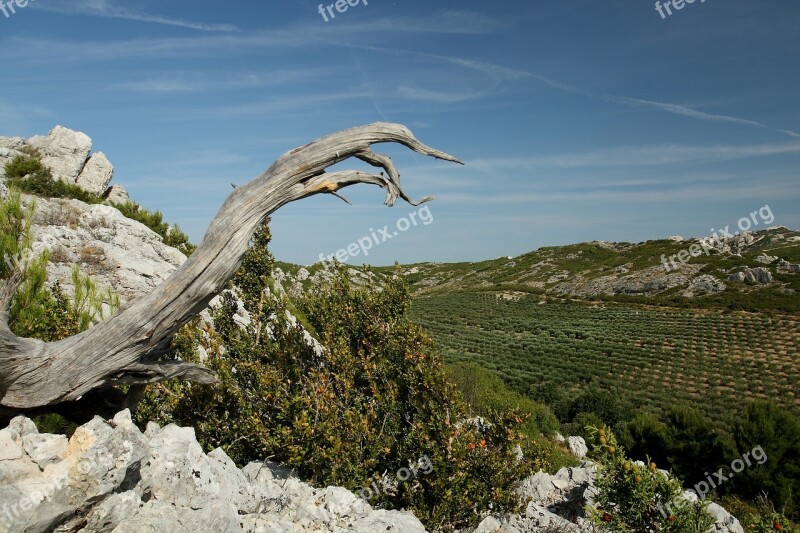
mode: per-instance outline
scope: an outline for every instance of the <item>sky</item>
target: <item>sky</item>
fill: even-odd
[[[517,0],[487,1],[354,0],[343,13],[310,0],[207,1],[203,0],[33,0],[0,13],[0,46],[4,53],[0,87],[0,136],[43,135],[57,124],[88,134],[115,166],[114,182],[124,185],[135,201],[178,224],[198,243],[232,187],[255,178],[283,153],[332,132],[381,120],[407,125],[421,141],[463,159],[465,166],[429,159],[393,145],[378,145],[377,150],[392,155],[411,197],[436,196],[424,211],[400,202],[392,209],[383,206],[384,191],[366,185],[343,190],[352,207],[329,194],[283,206],[272,218],[273,254],[280,260],[307,265],[360,241],[373,243],[367,253],[347,254],[347,263],[380,265],[429,261],[471,261],[522,254],[540,247],[595,240],[637,242],[674,235],[701,236],[750,216],[754,230],[767,226],[765,218],[749,215],[768,205],[775,224],[800,229],[800,3],[788,0],[701,0],[658,11],[652,1]],[[367,170],[360,161],[338,165]]]

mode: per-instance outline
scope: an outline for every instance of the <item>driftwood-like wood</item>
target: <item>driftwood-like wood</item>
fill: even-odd
[[[400,184],[400,175],[389,157],[372,152],[371,145],[388,141],[399,143],[421,154],[444,160],[461,163],[457,158],[421,144],[405,126],[388,123],[375,123],[334,133],[284,154],[266,171],[248,184],[237,187],[229,196],[212,222],[201,244],[182,266],[151,292],[127,304],[111,318],[80,334],[52,343],[17,337],[7,325],[8,308],[19,277],[14,275],[0,290],[0,417],[34,412],[67,402],[91,410],[86,401],[123,384],[130,385],[133,392],[140,393],[143,385],[176,378],[203,384],[213,384],[217,379],[207,368],[177,360],[159,360],[177,330],[204,309],[234,275],[248,247],[249,240],[263,218],[287,203],[320,193],[338,194],[339,189],[359,183],[376,185],[386,190],[385,204],[391,206],[400,198],[413,205],[428,201],[428,196],[417,203],[406,195]],[[355,171],[324,172],[327,167],[353,157],[384,170],[377,175]]]

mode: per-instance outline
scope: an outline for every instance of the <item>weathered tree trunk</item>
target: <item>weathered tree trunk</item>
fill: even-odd
[[[344,187],[359,183],[378,185],[387,191],[385,203],[391,207],[399,197],[415,206],[431,198],[415,202],[405,194],[400,185],[400,176],[389,157],[372,152],[371,145],[382,142],[397,142],[421,154],[460,163],[456,158],[420,143],[406,127],[397,124],[375,123],[338,132],[286,153],[265,172],[249,183],[239,187],[229,196],[212,222],[201,244],[183,265],[153,291],[127,304],[111,318],[80,334],[52,343],[17,337],[8,327],[8,308],[20,277],[15,275],[0,288],[0,417],[46,410],[88,412],[113,410],[131,402],[143,389],[142,385],[176,378],[204,384],[214,383],[216,379],[207,368],[177,360],[160,360],[177,330],[206,307],[209,301],[222,290],[237,270],[253,233],[262,219],[287,203],[319,193],[336,194]],[[378,175],[355,171],[325,172],[326,168],[353,156],[385,171]],[[114,387],[121,384],[132,385],[130,395],[122,395]]]

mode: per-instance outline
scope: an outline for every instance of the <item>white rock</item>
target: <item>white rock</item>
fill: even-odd
[[[379,510],[372,513],[366,517],[357,521],[351,526],[351,530],[358,533],[374,533],[379,531],[389,533],[425,533],[425,529],[421,522],[409,512]]]
[[[74,183],[89,192],[100,196],[106,191],[113,175],[113,167],[103,152],[97,152],[91,155]]]
[[[123,186],[116,184],[112,185],[104,192],[103,197],[110,202],[117,204],[126,204],[130,199],[129,195],[127,191]]]
[[[9,428],[6,428],[0,431],[0,461],[8,461],[22,458],[25,452],[19,442],[20,438],[16,432]]]
[[[49,464],[59,462],[67,451],[68,441],[65,435],[56,435],[40,434],[29,434],[22,437],[23,447],[28,455],[39,467],[43,469]]]
[[[164,244],[160,236],[139,222],[127,218],[116,209],[105,205],[88,205],[77,200],[37,198],[32,250],[36,254],[47,248],[51,253],[51,261],[48,267],[50,281],[57,281],[68,294],[72,293],[71,271],[73,264],[78,264],[82,272],[93,276],[101,289],[109,286],[114,288],[124,302],[149,292],[185,262],[186,258],[180,251]]]
[[[578,459],[582,459],[586,456],[588,452],[588,448],[583,438],[578,436],[570,436],[568,439],[568,446],[570,450]]]
[[[61,126],[57,126],[45,136],[35,136],[28,140],[28,144],[38,149],[42,157],[42,163],[51,169],[53,178],[74,184],[84,167],[92,147],[92,140],[83,133],[74,131]]]

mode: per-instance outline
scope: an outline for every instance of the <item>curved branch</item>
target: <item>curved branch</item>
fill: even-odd
[[[213,382],[213,375],[206,369],[180,361],[156,362],[146,355],[164,346],[179,328],[204,309],[234,275],[248,247],[250,238],[262,219],[287,203],[320,193],[336,194],[342,188],[359,183],[376,185],[386,190],[386,205],[392,206],[399,197],[415,206],[429,199],[414,202],[400,187],[400,175],[389,157],[374,153],[370,147],[376,143],[395,142],[421,154],[448,161],[460,163],[459,159],[420,143],[402,124],[376,123],[334,133],[284,154],[270,168],[248,184],[236,188],[224,203],[197,249],[178,270],[151,292],[129,303],[113,317],[80,334],[52,343],[15,337],[7,328],[0,328],[0,411],[22,410],[76,400],[92,390],[120,383],[133,384],[152,383],[175,377],[203,383]],[[350,171],[326,173],[325,169],[352,156],[386,171],[379,175]]]

